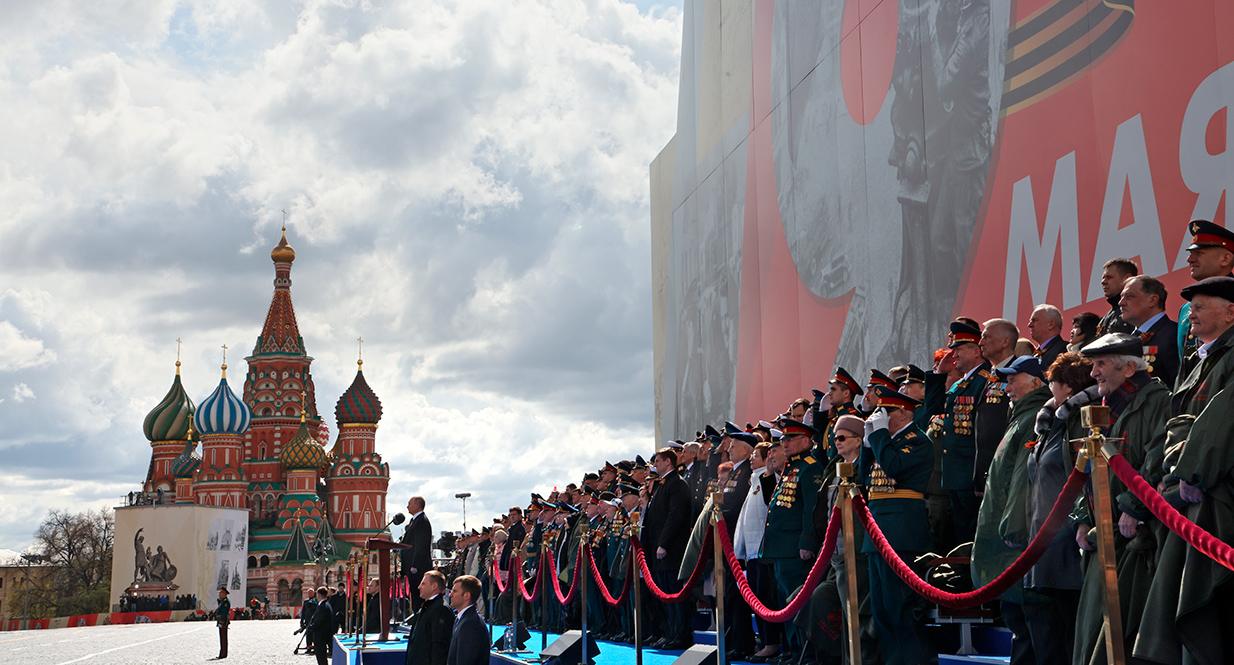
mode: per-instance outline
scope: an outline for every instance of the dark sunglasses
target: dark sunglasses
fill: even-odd
[[[837,441],[843,442],[852,439],[858,439],[861,437],[853,436],[841,435],[837,435],[833,438]]]

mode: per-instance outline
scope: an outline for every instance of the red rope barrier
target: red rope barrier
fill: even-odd
[[[517,588],[524,600],[529,603],[535,603],[539,598],[542,586],[541,584],[542,574],[537,574],[533,589],[531,593],[526,592],[525,582],[522,578],[521,569],[521,561],[516,555],[512,559],[511,571],[520,571],[515,575],[517,582]]]
[[[855,512],[862,522],[880,554],[900,577],[917,593],[937,604],[954,609],[975,607],[998,597],[1026,574],[1048,548],[1058,530],[1067,518],[1075,499],[1079,495],[1089,475],[1078,470],[1073,470],[1059,497],[1045,521],[1026,549],[1009,568],[989,583],[978,589],[960,594],[953,594],[934,587],[925,581],[898,556],[868,511],[864,499],[859,497],[853,501]]]
[[[554,556],[551,560],[551,567],[550,565],[552,587],[559,603],[564,606],[573,602],[579,596],[581,578],[580,575],[581,566],[576,558],[569,594],[563,594],[560,588],[560,583],[558,577],[557,564]],[[581,544],[579,556],[584,556]]]
[[[1159,495],[1120,454],[1109,458],[1108,462],[1110,467],[1123,482],[1169,530],[1177,534],[1193,547],[1208,557],[1228,568],[1234,570],[1234,549],[1185,517]]]
[[[588,558],[592,575],[600,591],[605,603],[611,606],[617,606],[624,602],[630,587],[631,572],[629,562],[627,560],[627,574],[624,580],[622,591],[618,597],[614,598],[608,590],[603,580],[590,548],[586,548],[588,551]]]
[[[841,526],[840,507],[837,505],[832,512],[822,549],[814,563],[801,589],[784,609],[772,610],[763,605],[750,587],[744,571],[734,552],[731,540],[722,520],[716,524],[723,551],[743,599],[760,618],[775,623],[783,623],[795,616],[810,598],[825,571],[829,566]]]
[[[675,593],[666,593],[656,585],[652,578],[652,574],[649,568],[640,542],[637,536],[631,536],[631,543],[636,559],[648,588],[654,596],[662,602],[676,603],[687,599],[700,578],[706,558],[702,553],[690,577],[684,584],[681,590]],[[705,540],[700,552],[705,553],[712,541],[712,530],[708,528]]]
[[[492,564],[492,575],[499,593],[505,593],[508,587],[508,582],[503,582],[500,569],[500,563],[498,557],[494,556]]]

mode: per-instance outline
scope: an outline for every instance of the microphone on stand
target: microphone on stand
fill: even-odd
[[[388,528],[391,524],[395,525],[399,525],[403,523],[406,518],[404,514],[400,512],[401,513],[396,513],[383,529]]]

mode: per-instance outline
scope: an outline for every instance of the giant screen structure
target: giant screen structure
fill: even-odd
[[[1226,223],[1226,188],[1234,182],[1234,152],[1228,147],[1234,79],[1234,3],[1218,0],[1154,3],[1118,0],[686,0],[677,133],[651,165],[657,439],[690,436],[705,423],[762,418],[781,412],[791,400],[823,386],[837,363],[856,373],[911,362],[928,366],[953,316],[1006,317],[1024,326],[1035,302],[1056,304],[1065,316],[1109,310],[1098,282],[1104,261],[1128,256],[1169,288],[1168,313],[1177,314],[1177,290],[1186,283],[1187,225],[1192,218]]]

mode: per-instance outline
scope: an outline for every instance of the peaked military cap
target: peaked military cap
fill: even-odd
[[[1234,253],[1234,234],[1222,226],[1207,220],[1193,220],[1189,226],[1189,230],[1192,235],[1192,244],[1186,249],[1193,250],[1208,247],[1221,247]]]
[[[900,380],[900,384],[911,383],[925,383],[925,371],[921,368],[911,363],[907,365],[907,374]]]
[[[834,375],[829,383],[837,383],[844,387],[849,389],[854,395],[863,395],[864,391],[854,378],[842,367],[837,367]]]
[[[716,428],[711,425],[707,425],[704,430],[706,438],[713,441],[717,441],[721,438],[721,434]]]
[[[724,423],[724,436],[728,436],[731,434],[735,434],[738,432],[744,432],[745,430],[737,426],[737,424],[731,421],[727,420]]]
[[[898,388],[898,384],[884,373],[876,368],[870,369],[870,377],[867,383],[867,386],[883,386],[895,390]]]
[[[1013,375],[1024,373],[1031,375],[1044,380],[1044,370],[1038,358],[1030,355],[1017,357],[1009,366],[995,369],[994,371],[1001,377],[1005,379]]]
[[[634,468],[635,470],[648,468],[648,463],[640,455],[636,455],[634,463]]]
[[[1108,355],[1122,355],[1143,357],[1143,342],[1138,335],[1119,333],[1111,333],[1100,337],[1084,347],[1081,351],[1082,355],[1089,357]]]
[[[874,391],[877,407],[909,409],[914,409],[922,404],[920,401],[885,386],[875,386]]]
[[[618,484],[618,494],[622,496],[630,494],[638,494],[640,488],[633,484],[623,483]]]
[[[606,461],[602,471],[610,471],[615,473],[619,471],[619,469],[609,461]]]
[[[1216,276],[1203,279],[1183,288],[1179,294],[1189,302],[1196,295],[1207,295],[1221,298],[1234,303],[1234,277],[1226,276]]]
[[[815,428],[802,422],[790,419],[784,419],[781,428],[783,436],[803,435],[809,437],[813,437],[816,432]]]
[[[962,344],[969,343],[975,344],[979,342],[981,334],[980,330],[962,322],[954,321],[949,324],[949,329],[954,340],[949,344],[949,348],[954,348]]]
[[[619,462],[615,465],[619,472],[623,472],[628,473],[634,469],[634,462],[628,460],[624,460]]]
[[[756,435],[742,431],[730,434],[726,434],[727,437],[744,442],[752,446],[757,444],[760,440]]]

